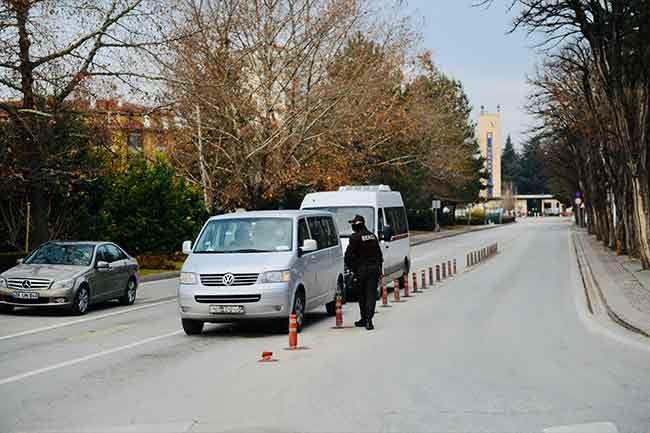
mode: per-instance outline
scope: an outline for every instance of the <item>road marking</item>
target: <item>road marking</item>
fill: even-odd
[[[158,302],[150,303],[126,309],[123,309],[95,316],[92,316],[81,319],[51,325],[24,331],[8,335],[0,336],[0,341],[9,339],[33,334],[56,329],[64,327],[106,318],[154,307],[160,305],[177,301],[175,296],[171,299]]]
[[[66,341],[75,342],[88,340],[92,338],[109,336],[119,332],[125,331],[131,327],[125,324],[122,324],[98,330],[90,330],[78,335],[73,336],[66,339]]]
[[[111,349],[106,350],[82,357],[66,361],[53,365],[6,378],[0,380],[0,386],[41,374],[73,365],[91,360],[133,348],[156,341],[183,333],[182,329],[173,332],[149,338]]]
[[[607,422],[597,422],[599,423],[576,424],[572,425],[558,426],[547,428],[542,431],[545,433],[583,433],[587,432],[592,433],[618,433],[618,429],[613,423]]]

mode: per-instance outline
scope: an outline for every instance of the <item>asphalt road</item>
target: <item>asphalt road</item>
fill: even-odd
[[[229,431],[316,431],[557,432],[561,431],[650,432],[650,342],[614,325],[588,315],[569,235],[569,221],[557,219],[532,219],[509,226],[440,240],[413,248],[414,265],[419,268],[456,257],[459,275],[392,308],[378,308],[375,331],[353,328],[333,330],[334,319],[327,317],[324,310],[312,312],[298,342],[309,349],[286,352],[287,335],[268,331],[263,325],[209,325],[200,337],[186,337],[181,330],[174,297],[176,280],[142,284],[135,306],[101,305],[82,318],[26,309],[0,318],[0,432],[63,431]],[[501,253],[469,271],[464,268],[466,251],[499,241]],[[357,307],[346,304],[343,318],[348,325],[358,318]],[[261,351],[272,350],[278,362],[258,363]]]

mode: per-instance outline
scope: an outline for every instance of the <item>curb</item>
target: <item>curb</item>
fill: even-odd
[[[178,271],[172,271],[168,272],[164,272],[156,274],[144,276],[139,278],[139,280],[141,283],[157,281],[169,279],[178,278],[181,272]]]
[[[428,239],[417,241],[410,243],[411,247],[431,242],[438,240],[457,236],[487,230],[505,226],[505,224],[494,224],[492,225],[488,225],[475,229],[458,232],[450,233],[439,236],[432,239]]]
[[[597,304],[604,306],[607,314],[614,322],[627,329],[650,339],[650,334],[630,323],[612,309],[594,275],[584,252],[584,248],[581,244],[578,248],[578,242],[573,232],[571,238],[575,251],[579,269],[585,290],[589,311],[594,314],[594,306]],[[592,298],[597,296],[597,300]]]

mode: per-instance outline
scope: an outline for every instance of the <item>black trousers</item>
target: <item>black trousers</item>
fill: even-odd
[[[370,320],[373,318],[375,311],[377,290],[379,279],[379,272],[370,272],[368,273],[364,273],[359,276],[359,298],[358,298],[361,317],[362,320]]]

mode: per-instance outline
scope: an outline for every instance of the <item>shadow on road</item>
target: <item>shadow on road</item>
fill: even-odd
[[[6,315],[29,317],[83,317],[83,316],[72,314],[64,307],[58,307],[54,306],[50,307],[42,307],[16,306],[13,312]],[[121,306],[118,301],[107,301],[93,304],[88,307],[87,313],[99,312],[111,309],[116,309]]]
[[[214,337],[232,337],[255,338],[282,335],[288,334],[288,320],[281,319],[279,320],[255,320],[238,322],[221,324],[206,324],[202,336],[211,338]],[[308,331],[310,327],[315,326],[328,320],[335,320],[324,312],[316,311],[307,313],[303,331]]]

